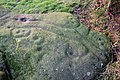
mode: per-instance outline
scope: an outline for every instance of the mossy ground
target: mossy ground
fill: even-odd
[[[54,12],[71,12],[75,9],[74,8],[79,6],[80,4],[81,3],[71,2],[64,2],[61,0],[21,0],[18,2],[15,0],[0,0],[0,4],[4,7],[9,9],[15,12],[20,13],[28,13],[26,14],[30,13],[28,14],[33,13],[39,13]]]

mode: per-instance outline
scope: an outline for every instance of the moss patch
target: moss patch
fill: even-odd
[[[22,0],[18,2],[14,0],[6,0],[8,1],[4,0],[0,0],[0,4],[6,8],[8,8],[13,11],[19,13],[39,13],[54,12],[71,12],[75,9],[74,8],[79,6],[80,4],[78,1],[80,0],[74,1],[67,0],[69,1],[63,0]]]

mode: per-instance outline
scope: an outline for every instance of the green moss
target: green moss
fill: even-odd
[[[101,8],[96,11],[95,12],[95,13],[98,18],[102,16],[103,16],[103,15],[105,12],[105,8]]]
[[[8,8],[13,11],[19,13],[40,13],[53,12],[57,12],[55,11],[60,12],[71,12],[75,9],[74,8],[79,6],[79,3],[75,2],[69,2],[71,1],[63,2],[62,0],[56,1],[58,0],[43,0],[45,1],[41,0],[33,0],[35,1],[31,0],[21,0],[20,2],[12,1],[14,0],[11,1],[7,0],[9,1],[3,0],[1,2],[0,0],[0,4],[6,8]]]

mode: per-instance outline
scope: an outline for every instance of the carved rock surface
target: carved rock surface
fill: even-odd
[[[55,13],[41,14],[17,14],[9,13],[0,17],[0,49],[8,53],[6,55],[11,67],[11,73],[15,80],[89,80],[96,76],[100,70],[104,67],[109,60],[109,52],[108,54],[109,46],[109,41],[106,37],[106,36],[100,33],[93,31],[92,31],[87,28],[81,23],[71,14],[62,12],[53,12]],[[1,47],[2,46],[7,47],[4,49]],[[4,54],[2,53],[0,52],[0,54]]]

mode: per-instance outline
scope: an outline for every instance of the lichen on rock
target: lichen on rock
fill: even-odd
[[[90,30],[83,25],[83,24],[78,21],[78,19],[71,14],[63,12],[53,12],[55,13],[39,14],[17,14],[11,13],[0,17],[1,22],[0,23],[0,45],[7,46],[6,51],[10,53],[6,55],[9,56],[9,60],[12,72],[12,74],[15,80],[89,80],[96,76],[100,71],[108,62],[110,57],[108,53],[109,48],[110,46],[109,41],[106,36],[97,32]],[[1,46],[0,49],[1,51]]]

